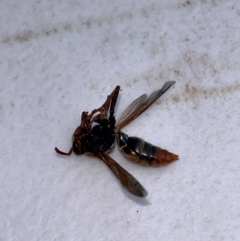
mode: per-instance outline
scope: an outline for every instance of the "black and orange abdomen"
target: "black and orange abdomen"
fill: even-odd
[[[150,143],[146,142],[142,139],[138,137],[129,137],[125,134],[126,133],[120,132],[118,136],[118,144],[119,148],[125,157],[132,161],[132,162],[145,166],[159,166],[167,164],[172,162],[176,160],[178,160],[178,156],[166,150],[159,147],[155,146]]]

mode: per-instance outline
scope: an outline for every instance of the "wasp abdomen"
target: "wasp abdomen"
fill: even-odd
[[[119,148],[126,157],[132,161],[138,164],[146,166],[158,166],[167,164],[173,161],[178,160],[178,156],[164,149],[162,149],[149,143],[138,137],[129,137],[125,133],[121,132],[120,131],[118,138],[118,144]]]

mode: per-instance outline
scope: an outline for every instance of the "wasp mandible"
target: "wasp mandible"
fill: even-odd
[[[146,196],[147,192],[141,184],[129,173],[108,155],[114,148],[116,139],[119,148],[125,157],[138,164],[146,166],[160,166],[178,160],[178,156],[166,150],[151,144],[138,137],[130,137],[120,130],[136,118],[168,90],[171,86],[175,84],[175,81],[169,81],[164,84],[162,88],[153,92],[148,98],[145,93],[131,103],[123,112],[117,124],[114,114],[115,107],[120,89],[120,86],[116,86],[112,93],[108,96],[104,104],[99,108],[93,110],[89,115],[88,112],[82,112],[81,122],[72,135],[72,146],[67,153],[60,151],[56,146],[55,150],[58,154],[65,155],[71,155],[72,151],[77,155],[84,154],[90,155],[98,158],[104,162],[119,180],[123,186],[131,193],[137,196],[142,197]]]

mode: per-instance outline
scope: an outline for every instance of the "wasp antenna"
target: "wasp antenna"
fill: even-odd
[[[58,154],[63,155],[71,155],[72,151],[72,148],[70,149],[68,153],[63,152],[61,151],[56,147],[55,146],[55,150]]]

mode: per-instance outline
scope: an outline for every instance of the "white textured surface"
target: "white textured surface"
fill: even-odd
[[[0,130],[1,136],[0,161],[0,240],[151,240],[239,240],[240,214],[240,162],[239,158],[240,122],[240,44],[240,3],[236,1],[150,1],[68,1],[62,2],[10,0],[0,2]],[[84,156],[58,157],[54,150],[55,145],[65,152],[71,147],[70,139],[75,127],[79,124],[81,112],[98,107],[117,84],[121,85],[122,89],[117,107],[117,116],[129,102],[144,92],[149,94],[168,80],[175,80],[177,84],[145,113],[124,129],[128,134],[141,136],[146,140],[180,155],[181,160],[163,168],[144,168],[126,161],[116,148],[112,156],[145,186],[149,194],[146,200],[134,199],[127,194],[104,164],[97,160]]]

